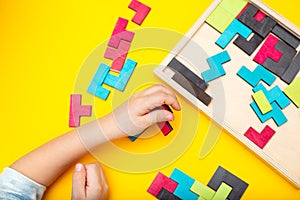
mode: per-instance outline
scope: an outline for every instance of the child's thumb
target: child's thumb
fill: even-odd
[[[72,180],[72,200],[83,199],[87,198],[86,197],[85,184],[86,186],[86,171],[84,165],[80,163],[77,163],[75,167]]]

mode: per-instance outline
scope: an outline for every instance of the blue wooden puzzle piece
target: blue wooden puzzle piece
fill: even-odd
[[[254,87],[262,80],[269,85],[270,85],[274,82],[276,78],[275,75],[274,75],[262,66],[260,65],[258,65],[252,73],[247,67],[243,66],[241,68],[238,72],[237,75],[239,76],[252,86]]]
[[[277,102],[281,109],[283,109],[289,105],[290,104],[290,100],[288,98],[283,92],[277,85],[272,88],[272,89],[268,91],[264,86],[264,85],[260,83],[260,84],[255,87],[252,89],[255,93],[260,90],[262,90],[270,103]]]
[[[178,185],[173,193],[177,196],[183,200],[197,200],[199,196],[191,191],[190,190],[195,181],[195,180],[184,173],[176,168],[175,168],[170,177],[173,180],[178,183]]]
[[[276,102],[271,103],[272,108],[273,109],[265,114],[262,114],[260,110],[255,102],[253,102],[250,104],[252,108],[256,114],[259,118],[262,123],[263,123],[270,119],[270,118],[274,118],[273,119],[277,125],[278,126],[280,126],[286,122],[287,122],[287,120],[286,116],[285,116]]]
[[[216,44],[220,46],[223,49],[227,46],[234,37],[237,33],[238,34],[245,38],[248,38],[252,32],[252,30],[238,20],[236,19],[234,19],[231,23],[221,35],[216,42]]]
[[[222,65],[222,64],[231,60],[230,55],[229,57],[228,51],[224,51],[222,52],[217,54],[207,59],[207,61],[210,67],[211,68],[201,73],[202,76],[206,83],[207,82],[208,82],[226,74],[226,73]]]
[[[141,135],[142,135],[143,132],[140,133],[136,135],[130,136],[127,137],[133,142]]]
[[[112,87],[121,91],[123,91],[125,88],[137,64],[136,62],[130,59],[127,59],[121,71],[120,72],[119,76],[111,75],[113,74],[108,74],[104,80],[104,83]]]
[[[106,100],[110,92],[108,89],[102,87],[102,85],[109,72],[110,68],[109,66],[102,63],[101,63],[96,72],[87,90],[87,92],[88,92],[104,100]]]

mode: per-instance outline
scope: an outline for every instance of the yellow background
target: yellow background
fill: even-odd
[[[0,148],[1,155],[0,168],[7,166],[21,156],[45,142],[71,129],[68,126],[69,102],[70,95],[73,91],[76,78],[82,64],[89,54],[101,43],[109,38],[118,17],[130,19],[134,13],[127,7],[130,1],[119,0],[111,1],[92,0],[88,1],[60,1],[56,0],[46,1],[15,1],[1,0],[0,5],[0,90],[1,94],[0,103],[1,107],[0,114],[1,131]],[[230,135],[224,131],[212,152],[203,161],[198,158],[200,147],[210,121],[205,115],[201,114],[197,137],[181,158],[166,167],[158,170],[169,176],[175,166],[204,184],[208,182],[219,164],[250,184],[242,199],[300,199],[300,192]],[[141,27],[167,28],[184,34],[210,4],[213,0],[158,1],[142,0],[153,9]],[[105,173],[110,187],[110,199],[155,199],[146,190],[158,171],[144,174],[133,174],[117,171],[104,166]],[[70,168],[48,191],[43,199],[54,200],[66,200],[71,198],[71,178],[72,172]],[[282,0],[263,0],[271,7],[299,27],[300,21],[298,1],[294,0],[286,0],[283,4]],[[165,56],[166,52],[149,52],[145,50],[140,52],[134,59],[141,65],[149,63],[160,63]],[[110,111],[109,101],[96,104],[99,117]],[[80,161],[86,163],[96,161],[88,155]],[[180,99],[189,112],[194,112],[187,102],[181,98]],[[128,29],[135,29],[139,27],[130,22]],[[138,141],[135,148],[142,148],[141,141]],[[153,82],[160,82],[152,74]]]

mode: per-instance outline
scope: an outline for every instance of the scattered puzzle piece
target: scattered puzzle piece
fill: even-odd
[[[253,31],[246,26],[236,19],[235,18],[232,22],[221,35],[216,42],[217,46],[218,45],[223,49],[227,46],[234,37],[237,33],[238,34],[245,38],[248,38],[252,32]]]
[[[300,77],[298,77],[283,91],[295,105],[299,108],[300,106]]]
[[[264,94],[264,92],[260,90],[256,92],[252,95],[252,96],[255,102],[259,108],[262,114],[264,114],[272,110],[272,108],[268,100]]]
[[[296,54],[296,50],[291,47],[280,40],[279,41],[275,47],[278,51],[282,52],[282,55],[279,61],[277,62],[273,61],[272,59],[268,58],[266,60],[263,64],[263,66],[275,74],[279,77],[283,76],[284,73],[287,69],[291,63],[293,59]]]
[[[290,100],[287,97],[278,86],[274,86],[269,92],[263,85],[264,84],[259,84],[251,90],[253,90],[253,92],[257,92],[261,90],[264,94],[268,100],[269,103],[277,102],[281,109],[283,109],[289,105],[290,104]]]
[[[82,95],[80,94],[71,94],[70,101],[70,105],[69,122],[69,127],[76,127],[80,126],[80,120],[81,116],[91,116],[91,111],[92,107],[90,106],[82,106],[81,103]]]
[[[213,200],[226,200],[226,199],[231,191],[233,189],[230,186],[223,182],[222,182],[215,194],[212,199]]]
[[[270,58],[276,62],[279,62],[282,56],[282,52],[278,51],[275,47],[276,45],[279,41],[279,39],[272,35],[269,35],[265,42],[256,55],[253,60],[259,64],[263,65],[267,58]]]
[[[135,68],[137,64],[136,62],[130,59],[127,59],[118,77],[108,73],[105,79],[104,78],[104,83],[112,87],[121,91],[123,91],[125,88]]]
[[[279,25],[277,25],[273,28],[272,33],[274,34],[280,38],[282,40],[288,44],[295,49],[299,46],[300,42],[300,40],[296,37],[290,32],[286,30],[286,29]]]
[[[191,186],[194,184],[195,180],[187,175],[176,168],[175,168],[170,177],[170,178],[178,183],[178,185],[173,193],[175,195],[184,200],[196,200],[198,199],[198,195],[190,191]]]
[[[182,75],[187,79],[192,82],[204,91],[205,91],[208,86],[208,84],[198,76],[191,71],[185,66],[175,58],[174,57],[168,65],[168,67],[169,67],[176,72],[178,72]]]
[[[238,19],[247,26],[251,28],[251,29],[262,37],[265,38],[271,31],[276,24],[276,21],[271,18],[272,17],[266,16],[262,19],[260,18],[263,16],[260,12],[258,15],[259,9],[252,5],[253,4],[248,4],[246,9],[244,11],[239,17],[238,15]]]
[[[108,43],[108,46],[116,48],[118,48],[119,45],[121,40],[124,40],[130,42],[132,41],[134,36],[134,32],[128,31],[126,29],[128,22],[128,20],[123,18],[118,18],[118,20],[116,24],[111,37]]]
[[[244,135],[255,144],[260,148],[263,149],[265,146],[269,141],[275,133],[275,132],[272,128],[267,125],[266,125],[264,129],[263,129],[261,133],[257,132],[254,128],[250,127],[246,132]]]
[[[162,200],[181,200],[180,198],[176,196],[172,193],[163,188],[162,188],[157,196],[157,199]]]
[[[132,19],[132,22],[137,23],[135,24],[141,25],[149,13],[151,9],[150,7],[136,0],[132,0],[129,6],[128,7],[133,10],[137,12],[136,13]]]
[[[222,183],[223,182],[232,187],[232,189],[227,199],[232,200],[237,200],[241,199],[241,198],[248,186],[248,184],[242,180],[231,173],[220,166],[218,168],[211,179],[208,184],[209,187],[216,191],[219,188]]]
[[[300,69],[300,53],[298,53],[298,54],[294,59],[293,61],[288,68],[284,73],[282,77],[281,75],[281,79],[287,83],[288,84],[290,84],[294,79],[298,73]]]
[[[208,82],[213,80],[226,74],[226,73],[222,65],[223,64],[231,60],[231,59],[227,51],[223,51],[223,52],[217,54],[207,59],[207,61],[210,67],[211,68],[201,73],[202,76],[205,82]]]
[[[102,87],[102,85],[105,79],[109,72],[110,68],[110,67],[102,63],[101,63],[97,70],[97,71],[92,80],[87,90],[87,92],[88,92],[104,100],[106,100],[110,92],[111,91],[107,89]]]
[[[194,184],[191,186],[190,190],[196,194],[200,196],[198,197],[204,199],[208,200],[212,199],[216,192],[210,188],[204,185],[196,180],[195,180]]]
[[[239,36],[238,36],[234,42],[234,44],[242,50],[248,55],[250,56],[257,48],[262,42],[263,40],[263,38],[257,34],[254,33],[250,40],[247,40],[246,38]]]
[[[254,87],[262,80],[269,85],[270,85],[275,81],[276,77],[262,66],[260,65],[258,65],[252,73],[247,67],[243,66],[242,67],[238,72],[237,75],[239,76],[252,86]]]
[[[280,108],[276,102],[271,103],[272,109],[272,110],[265,114],[262,114],[257,105],[255,102],[253,102],[250,104],[252,108],[262,123],[263,123],[272,118],[278,126],[280,126],[287,122],[287,119],[283,112],[282,112]]]
[[[159,172],[156,176],[155,178],[147,190],[147,192],[148,192],[156,197],[157,197],[162,188],[163,188],[172,193],[174,192],[178,185],[178,183],[177,183],[168,177],[163,174]]]

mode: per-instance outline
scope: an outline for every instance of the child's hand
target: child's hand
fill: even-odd
[[[132,96],[129,100],[113,111],[113,115],[115,123],[122,132],[129,135],[133,135],[137,134],[141,132],[150,126],[158,122],[171,121],[175,118],[172,113],[166,110],[162,109],[162,105],[166,104],[172,106],[173,109],[177,110],[181,109],[175,95],[172,91],[161,85],[156,85],[145,90],[137,93]]]
[[[76,165],[73,176],[72,189],[72,200],[102,200],[107,198],[107,194],[108,188],[102,169],[99,163],[93,163],[84,165],[80,163]]]

